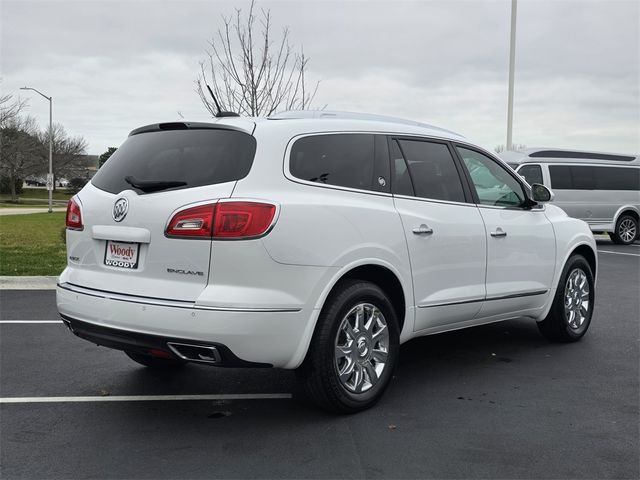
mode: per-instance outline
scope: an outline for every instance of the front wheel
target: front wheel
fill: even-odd
[[[633,243],[638,235],[638,221],[632,216],[627,214],[623,214],[616,223],[615,231],[609,234],[612,241],[617,244],[628,245]]]
[[[398,359],[399,345],[399,331],[396,313],[387,295],[374,283],[356,280],[345,280],[336,287],[336,293],[329,297],[320,315],[314,336],[305,362],[298,370],[303,392],[308,399],[325,410],[342,413],[354,413],[371,407],[379,400],[390,382]]]
[[[595,290],[593,274],[589,265],[585,258],[580,255],[571,256],[565,266],[549,313],[545,319],[538,323],[539,330],[547,339],[557,342],[574,342],[580,340],[585,334],[590,324],[593,313],[595,296]]]

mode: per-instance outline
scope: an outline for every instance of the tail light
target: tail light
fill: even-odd
[[[215,204],[207,204],[182,210],[173,216],[166,229],[166,235],[173,237],[207,238],[211,238]]]
[[[259,237],[267,233],[272,224],[276,211],[276,205],[267,203],[248,201],[239,201],[235,202],[222,202],[194,207],[183,210],[174,215],[167,226],[166,235],[172,237],[182,237],[220,239],[247,239]]]
[[[82,217],[80,207],[76,201],[72,197],[68,202],[66,216],[66,226],[68,229],[79,230],[83,229]]]
[[[265,203],[251,202],[224,202],[216,204],[213,234],[213,238],[254,238],[265,234],[271,225],[276,212],[275,205]]]

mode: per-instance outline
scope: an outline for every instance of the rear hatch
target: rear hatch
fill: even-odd
[[[65,281],[83,287],[122,294],[194,302],[207,284],[212,243],[210,239],[172,238],[165,236],[166,227],[175,212],[189,206],[212,203],[231,196],[236,181],[248,175],[255,153],[256,141],[249,133],[219,126],[189,127],[185,124],[161,124],[136,130],[100,169],[89,184],[76,196],[82,215],[83,230],[67,230],[67,243],[69,267]]]

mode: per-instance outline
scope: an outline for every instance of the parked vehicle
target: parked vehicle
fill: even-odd
[[[398,362],[399,345],[415,337],[521,317],[537,320],[541,333],[552,341],[573,342],[584,336],[592,319],[597,268],[596,245],[587,225],[548,203],[553,194],[543,185],[530,185],[492,154],[444,129],[383,117],[325,112],[293,112],[266,119],[224,117],[208,123],[163,123],[137,128],[81,191],[70,200],[67,213],[68,265],[58,280],[57,307],[66,325],[80,338],[123,351],[135,361],[153,368],[175,368],[191,362],[220,366],[296,368],[304,392],[320,406],[332,411],[354,412],[371,406],[381,397]]]
[[[630,244],[639,238],[640,200],[640,158],[631,156],[558,150],[528,149],[521,152],[523,156],[515,170],[526,179],[529,184],[538,183],[553,189],[555,195],[554,204],[563,209],[568,215],[586,221],[594,233],[606,232],[616,244]]]

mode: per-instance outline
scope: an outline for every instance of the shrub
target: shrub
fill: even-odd
[[[0,179],[0,193],[5,194],[11,194],[11,186],[9,177],[3,176]],[[15,179],[16,194],[19,195],[22,193],[23,179]]]
[[[74,194],[79,192],[85,185],[88,181],[87,179],[77,177],[70,180],[68,189]]]

